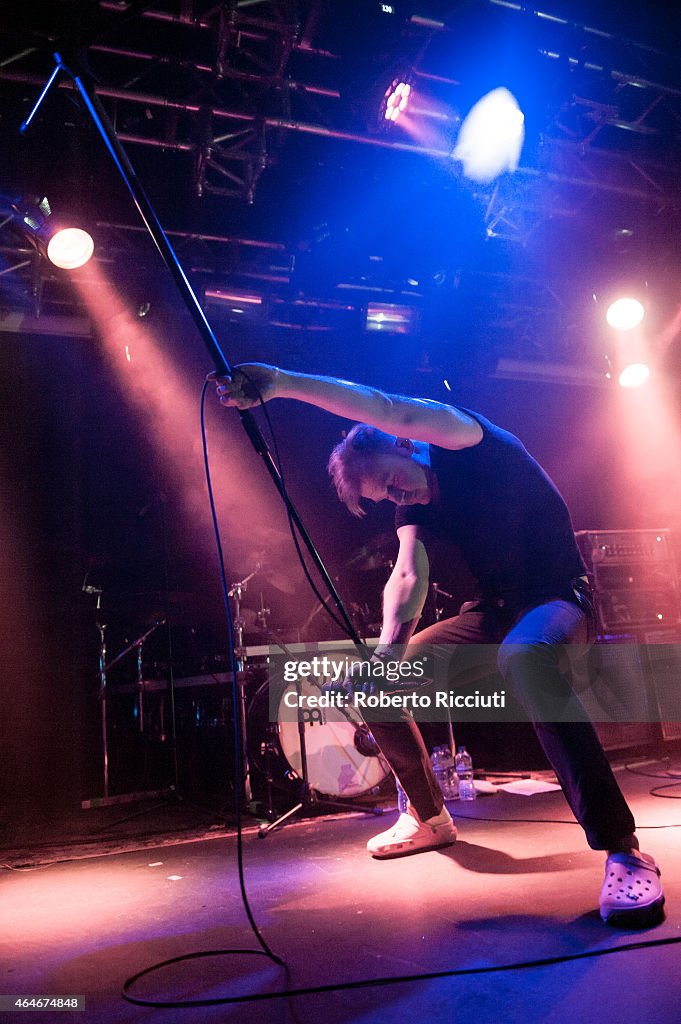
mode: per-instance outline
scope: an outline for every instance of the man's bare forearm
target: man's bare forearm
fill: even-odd
[[[370,424],[390,434],[455,449],[477,444],[482,436],[482,428],[473,418],[452,406],[431,400],[391,394],[372,387],[336,378],[289,371],[268,364],[246,363],[235,367],[230,378],[216,377],[216,385],[220,400],[224,405],[247,409],[276,397],[293,399],[310,404],[342,417]]]
[[[389,580],[383,595],[383,622],[379,642],[380,647],[406,645],[417,627],[427,595],[427,582],[417,577],[411,577],[407,579]]]
[[[456,431],[462,432],[462,440],[470,421],[453,408],[438,402],[387,393],[372,387],[335,378],[281,370],[275,393],[278,397],[291,398],[308,403],[345,418],[368,423],[396,436],[407,436],[415,440],[433,441],[442,439],[449,442]]]

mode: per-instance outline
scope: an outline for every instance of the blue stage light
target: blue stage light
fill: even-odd
[[[508,171],[512,172],[517,168],[525,137],[524,116],[514,96],[508,89],[501,87],[493,90],[481,98],[473,107],[462,124],[453,154],[454,158],[462,163],[464,175],[477,183],[488,183]]]

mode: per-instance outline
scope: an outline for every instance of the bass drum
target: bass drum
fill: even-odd
[[[331,797],[357,797],[374,789],[391,773],[387,763],[378,750],[366,726],[354,710],[342,711],[336,708],[314,708],[303,712],[308,781],[310,787],[318,793]],[[287,788],[302,775],[299,729],[295,711],[285,705],[286,694],[296,693],[296,685],[271,678],[257,690],[248,708],[248,732],[251,739],[249,757],[266,776],[271,773],[273,784]],[[319,687],[304,681],[300,684],[302,696],[319,695]]]

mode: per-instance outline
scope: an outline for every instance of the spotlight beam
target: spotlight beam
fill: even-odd
[[[54,54],[58,70],[63,70],[73,81],[84,102],[98,132],[110,154],[129,193],[163,261],[173,277],[198,330],[213,359],[216,371],[220,375],[227,376],[231,375],[231,368],[207,319],[186,275],[125,150],[118,139],[101,101],[85,76],[69,66],[58,51]],[[30,123],[33,111],[25,123]],[[55,79],[53,74],[47,86]],[[45,89],[38,102],[44,98]]]
[[[21,127],[25,131],[61,70],[68,75],[81,96],[96,128],[106,147],[164,263],[171,274],[185,304],[214,363],[217,375],[230,376],[231,368],[207,319],[191,285],[124,148],[119,140],[108,116],[89,79],[74,66],[70,66],[63,55],[56,51],[54,55],[56,66],[33,109]],[[253,448],[261,458],[284,503],[293,526],[297,531],[334,603],[349,636],[362,657],[366,656],[365,648],[327,569],[284,486],[283,480],[256,420],[248,410],[238,410],[239,416]]]

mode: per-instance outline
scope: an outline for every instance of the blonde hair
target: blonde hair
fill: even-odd
[[[394,447],[395,437],[367,424],[357,424],[331,452],[327,468],[339,498],[347,507],[352,514],[359,517],[365,515],[365,511],[360,503],[362,482],[374,471],[374,460],[377,455],[390,451]]]

